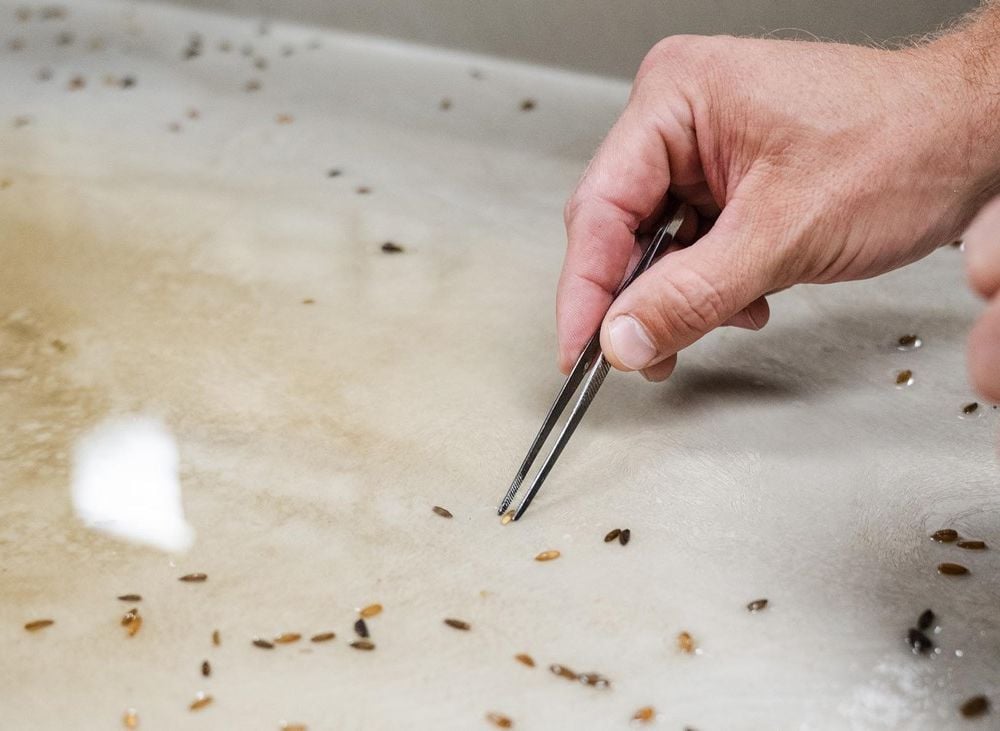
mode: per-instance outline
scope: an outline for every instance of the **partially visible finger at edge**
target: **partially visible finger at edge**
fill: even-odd
[[[1000,297],[996,297],[974,326],[969,336],[968,351],[968,370],[973,385],[983,397],[1000,404]]]

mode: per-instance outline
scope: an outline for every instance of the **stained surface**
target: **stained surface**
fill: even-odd
[[[622,84],[279,25],[260,36],[258,24],[148,5],[72,3],[66,19],[15,21],[15,5],[3,0],[0,59],[0,307],[0,707],[10,728],[114,728],[133,707],[145,728],[276,728],[286,718],[314,729],[478,728],[492,711],[511,717],[517,729],[626,728],[636,708],[652,705],[663,728],[873,728],[960,728],[959,703],[976,694],[1000,696],[1000,561],[993,550],[966,551],[928,539],[944,526],[994,546],[1000,539],[995,409],[985,403],[972,415],[963,359],[964,336],[979,306],[965,288],[960,251],[950,248],[878,281],[796,290],[774,296],[772,323],[760,333],[721,331],[683,354],[676,376],[664,386],[613,373],[526,519],[501,527],[494,509],[558,386],[552,310],[562,246],[560,204],[628,93]],[[104,417],[137,410],[161,416],[178,438],[186,514],[199,535],[191,553],[172,558],[88,533],[70,515],[67,456],[76,437]],[[938,618],[928,633],[941,653],[916,657],[905,642],[907,630],[929,606]],[[358,609],[378,601],[385,610],[369,623],[375,651],[348,648]],[[551,675],[550,663],[600,672],[614,685],[596,690]],[[142,593],[142,632],[122,633],[120,594]],[[256,649],[252,638],[331,632],[336,640]],[[622,524],[632,529],[627,550],[609,550],[602,536]],[[934,567],[950,560],[969,566],[969,577],[940,576]],[[674,639],[685,630],[697,639],[699,654],[679,653]],[[919,332],[923,347],[902,353],[896,341]],[[202,35],[200,56],[183,60],[192,32]],[[440,618],[461,617],[475,629],[455,633]],[[187,708],[200,691],[215,700],[194,715]],[[894,374],[911,368],[914,385],[896,389]],[[44,616],[56,624],[32,634],[23,625]],[[767,596],[767,612],[749,613],[747,602]],[[379,247],[389,239],[406,251],[389,257]],[[211,577],[201,584],[176,580],[199,571]],[[545,550],[560,550],[559,561],[533,561]],[[443,522],[432,506],[445,504],[455,517]],[[513,660],[524,651],[536,658],[535,669]]]

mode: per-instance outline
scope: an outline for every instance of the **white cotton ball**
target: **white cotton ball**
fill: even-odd
[[[159,421],[148,417],[133,416],[104,422],[83,436],[75,446],[72,485],[72,500],[77,516],[90,528],[121,538],[149,545],[170,552],[186,551],[194,541],[194,530],[184,519],[178,473],[178,451],[173,437]]]

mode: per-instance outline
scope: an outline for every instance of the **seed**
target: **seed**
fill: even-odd
[[[381,249],[384,253],[393,254],[403,253],[405,250],[403,247],[391,241],[388,241],[382,244]]]
[[[132,608],[126,612],[123,616],[121,620],[121,625],[126,626],[134,620],[138,614],[137,608]]]
[[[628,544],[630,540],[630,529],[623,529],[619,535],[618,538],[621,545],[624,546]]]
[[[434,513],[442,517],[447,518],[452,518],[453,514],[445,508],[438,506],[434,506],[432,509]]]
[[[214,699],[212,696],[200,691],[196,695],[194,700],[189,707],[191,711],[196,711],[202,709],[212,703]]]
[[[536,561],[550,561],[559,558],[561,554],[559,550],[549,550],[539,553],[535,558]]]
[[[366,624],[363,618],[357,620],[354,625],[354,629],[357,635],[363,638],[368,638],[370,634]]]
[[[587,673],[579,675],[580,682],[588,686],[602,688],[608,688],[611,684],[609,680],[603,676],[597,673]]]
[[[964,575],[969,573],[969,569],[961,564],[946,562],[938,565],[937,569],[940,574],[954,576]]]
[[[520,107],[522,111],[530,111],[535,109],[538,103],[533,99],[529,98],[522,101]]]
[[[27,623],[23,626],[27,631],[34,632],[50,626],[54,624],[54,620],[50,619],[39,619]]]
[[[168,131],[175,133],[179,133],[182,129],[180,124],[176,122],[171,122],[168,126]]]
[[[245,92],[254,92],[260,90],[261,86],[261,82],[258,80],[250,80],[245,83],[244,88]]]
[[[356,188],[356,193],[360,195],[366,195],[370,193],[371,189],[366,186],[360,186]]]
[[[918,348],[922,343],[918,335],[914,334],[909,334],[899,337],[897,343],[898,348],[904,350]]]
[[[277,124],[290,124],[294,121],[294,117],[291,115],[286,113],[283,113],[276,115],[275,120]]]
[[[137,83],[136,79],[132,76],[126,76],[121,78],[119,84],[122,89],[126,89],[134,87]]]
[[[382,605],[378,603],[375,603],[368,605],[360,610],[360,616],[364,618],[371,618],[380,614],[383,609]]]
[[[201,665],[201,674],[205,677],[209,677],[211,674],[211,666],[208,660],[204,660]]]
[[[77,75],[72,78],[68,83],[68,88],[70,91],[74,91],[82,89],[86,86],[86,80],[81,76]]]
[[[302,300],[302,304],[306,305],[310,305],[315,304],[316,300],[312,298],[306,298]]]
[[[282,720],[280,727],[282,731],[307,731],[307,727],[305,724],[293,723],[289,723]]]
[[[962,540],[957,543],[957,547],[968,550],[984,550],[988,547],[985,542],[980,540]]]
[[[906,639],[907,643],[915,654],[922,654],[934,648],[933,642],[918,628],[909,628]]]
[[[216,629],[212,633],[212,644],[215,646],[221,646],[221,636],[220,631]]]
[[[141,601],[142,597],[138,594],[125,594],[117,597],[117,599],[122,601],[129,602],[136,602]]]
[[[486,719],[494,725],[501,728],[513,728],[513,722],[510,718],[498,713],[491,712],[486,714]]]
[[[301,639],[301,635],[298,633],[283,633],[274,638],[273,642],[280,644],[286,644],[293,643]]]
[[[135,709],[126,709],[126,711],[123,716],[123,724],[126,729],[134,729],[138,727],[139,721],[138,715]]]
[[[911,385],[913,380],[913,374],[911,370],[907,369],[898,372],[895,379],[895,383],[900,386]]]
[[[958,534],[956,530],[948,528],[950,529],[942,529],[938,530],[931,535],[932,540],[943,543],[950,543],[956,541],[958,538]]]
[[[327,172],[327,176],[331,178],[338,177],[342,174],[342,171],[338,169],[331,169]]]
[[[129,637],[135,636],[141,627],[143,620],[139,614],[137,609],[132,609],[124,615],[121,622],[126,628]]]
[[[552,664],[549,668],[552,673],[564,678],[575,681],[579,678],[578,674],[567,667],[559,664]]]
[[[447,111],[452,107],[452,103],[451,99],[447,98],[443,98],[439,104],[439,108],[443,111]]]
[[[513,520],[514,516],[514,510],[510,510],[501,517],[500,521],[502,525],[507,525]]]
[[[191,573],[183,576],[179,578],[180,581],[187,582],[203,582],[207,580],[207,574],[203,573]]]
[[[471,625],[467,622],[457,619],[450,618],[446,618],[444,621],[445,624],[455,629],[460,630],[466,631],[470,629]]]
[[[979,695],[971,697],[962,703],[959,709],[962,716],[968,718],[973,718],[981,716],[988,712],[990,705],[989,701],[984,695]]]
[[[316,643],[329,641],[334,639],[336,636],[334,632],[326,632],[313,635],[310,639],[311,641]]]
[[[376,649],[374,643],[368,640],[362,640],[358,640],[351,643],[350,642],[350,646],[355,649],[369,651]]]
[[[524,653],[519,654],[515,655],[515,659],[522,664],[529,667],[535,667],[535,662],[533,658],[529,655]]]
[[[758,599],[752,601],[747,604],[747,610],[752,613],[760,611],[764,609],[768,606],[768,599]]]
[[[935,619],[935,613],[930,609],[926,609],[920,616],[918,619],[917,626],[921,631],[928,629]]]
[[[655,718],[655,711],[653,707],[648,706],[638,709],[633,716],[633,720],[645,723],[651,721]]]
[[[978,410],[979,406],[978,402],[972,402],[963,406],[962,410],[963,414],[970,415],[974,413]]]
[[[266,649],[273,649],[275,645],[271,642],[262,638],[255,638],[252,642],[253,645],[259,648]]]
[[[615,528],[606,534],[604,538],[604,542],[608,543],[613,541],[618,538],[621,533],[621,529]]]
[[[686,631],[682,631],[677,635],[676,642],[679,650],[688,654],[692,654],[696,649],[693,637]]]
[[[75,36],[70,32],[66,31],[62,31],[57,35],[56,40],[56,44],[61,46],[70,45],[74,42]]]

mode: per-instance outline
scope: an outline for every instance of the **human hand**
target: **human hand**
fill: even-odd
[[[615,368],[641,371],[652,380],[663,380],[673,371],[677,352],[718,326],[727,324],[758,329],[768,321],[766,294],[802,282],[832,282],[870,277],[913,261],[958,237],[997,180],[997,147],[988,130],[997,128],[991,102],[975,87],[953,37],[917,48],[894,51],[834,44],[710,37],[681,36],[665,39],[649,53],[638,72],[628,105],[589,165],[565,212],[568,248],[556,300],[561,368],[566,372],[599,324],[603,351]],[[709,231],[692,245],[662,258],[608,308],[633,252],[635,232],[655,226],[668,192],[695,207],[703,218],[717,218]]]
[[[1000,402],[1000,198],[997,198],[984,208],[965,234],[966,262],[971,285],[980,295],[989,300],[989,304],[970,334],[968,349],[969,373],[974,386],[987,398],[995,402]]]

